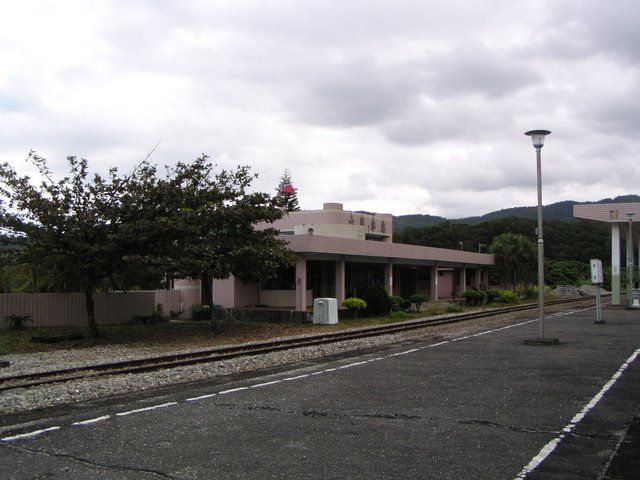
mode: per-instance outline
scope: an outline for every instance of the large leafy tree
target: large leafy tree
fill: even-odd
[[[69,169],[68,175],[56,181],[45,160],[32,152],[28,158],[37,168],[42,179],[38,185],[27,176],[21,176],[7,163],[0,165],[0,227],[4,236],[3,259],[9,265],[28,265],[33,271],[44,272],[50,278],[56,279],[55,290],[84,291],[90,339],[98,336],[93,297],[95,290],[108,286],[115,288],[127,288],[140,277],[140,272],[160,271],[164,260],[165,248],[162,230],[171,220],[156,216],[152,196],[157,184],[156,169],[145,160],[127,175],[122,175],[114,168],[105,176],[89,174],[87,160],[71,156],[67,158]]]
[[[292,183],[291,175],[288,169],[285,169],[280,179],[280,182],[276,190],[275,198],[278,205],[286,212],[299,211],[300,209],[297,197],[297,191]]]
[[[171,274],[176,277],[190,277],[201,281],[201,302],[212,306],[211,280],[228,278],[231,274],[245,282],[255,282],[273,277],[280,267],[291,265],[294,259],[285,242],[277,238],[278,231],[268,225],[284,215],[277,201],[265,193],[248,191],[256,176],[245,165],[233,170],[217,170],[205,154],[190,163],[178,163],[166,180],[160,182],[159,189],[163,198],[160,202],[166,210],[166,216],[174,219],[173,247],[178,253],[171,266]]]
[[[256,223],[268,224],[281,217],[282,212],[267,194],[247,192],[254,177],[247,167],[239,167],[234,171],[216,171],[205,155],[190,163],[179,163],[163,177],[158,176],[156,167],[144,160],[130,174],[122,175],[112,168],[106,177],[89,174],[87,160],[68,157],[69,175],[55,181],[45,159],[31,153],[30,158],[39,171],[43,181],[36,185],[28,176],[21,176],[8,164],[0,165],[0,227],[4,242],[1,253],[6,265],[26,265],[56,280],[56,290],[84,292],[90,338],[98,336],[93,298],[94,292],[102,288],[126,289],[141,282],[164,275],[189,276],[202,280],[205,302],[211,304],[211,279],[235,275],[244,281],[256,281],[274,274],[281,265],[291,262],[291,254],[272,228],[256,228]]]

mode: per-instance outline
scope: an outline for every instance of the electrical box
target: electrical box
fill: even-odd
[[[333,298],[318,298],[314,299],[313,318],[313,324],[338,324],[337,299]]]
[[[602,284],[603,282],[602,262],[598,259],[590,259],[591,280],[592,284]]]

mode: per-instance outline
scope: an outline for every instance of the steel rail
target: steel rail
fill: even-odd
[[[290,349],[394,333],[434,326],[535,309],[538,304],[525,304],[512,307],[494,308],[477,312],[471,312],[438,317],[417,319],[385,325],[380,325],[312,335],[208,349],[178,354],[175,354],[124,361],[24,374],[14,376],[0,377],[0,392],[20,388],[26,388],[81,379],[122,374],[141,373],[158,370],[218,361],[244,356],[249,356]],[[596,297],[587,296],[579,298],[546,302],[546,305],[566,304],[594,300]]]

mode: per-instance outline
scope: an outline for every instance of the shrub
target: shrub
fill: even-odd
[[[189,315],[191,319],[196,320],[207,320],[211,319],[211,310],[209,306],[205,304],[195,303],[197,304],[192,304],[189,308]]]
[[[515,293],[508,290],[499,290],[497,295],[494,301],[497,303],[506,304],[514,304],[518,302],[518,298]]]
[[[25,322],[33,322],[33,317],[30,315],[7,315],[5,318],[5,322],[8,324],[10,329],[17,330],[21,330],[25,328]]]
[[[486,298],[488,303],[492,303],[496,301],[496,299],[499,295],[500,291],[498,290],[489,290],[485,292]]]
[[[347,308],[353,317],[357,318],[360,310],[364,310],[367,306],[367,303],[363,300],[359,298],[353,297],[348,297],[342,303],[343,308]]]
[[[367,303],[366,310],[369,315],[378,315],[387,314],[389,310],[389,297],[385,289],[379,285],[372,285],[363,292],[362,299]]]
[[[389,304],[391,311],[395,311],[400,309],[403,308],[403,304],[405,304],[405,300],[400,296],[394,295],[388,296],[389,300]]]
[[[420,313],[420,308],[422,304],[429,301],[430,299],[428,295],[424,294],[415,294],[410,297],[410,302],[414,304],[416,307],[416,311]]]
[[[485,292],[478,290],[473,289],[465,292],[460,296],[466,299],[468,305],[475,305],[482,304],[486,296]]]
[[[457,304],[453,303],[448,303],[445,308],[446,313],[459,313],[464,311],[463,307]]]
[[[390,317],[396,319],[403,319],[411,317],[411,315],[405,311],[399,310],[400,311],[395,311],[391,313]]]

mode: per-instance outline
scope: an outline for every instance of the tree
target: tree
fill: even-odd
[[[519,289],[523,290],[525,286],[531,284],[535,278],[537,257],[537,252],[535,243],[524,236],[511,233],[505,233],[496,237],[491,244],[490,251],[494,254],[495,262],[495,267],[500,277],[501,282],[509,284],[514,291]]]
[[[159,202],[166,211],[166,216],[173,219],[174,250],[181,253],[174,260],[170,270],[173,277],[190,277],[201,281],[201,302],[212,307],[212,279],[224,279],[232,275],[245,282],[255,282],[273,277],[281,267],[292,265],[295,259],[294,255],[278,237],[278,231],[267,226],[284,215],[274,199],[262,192],[248,193],[251,182],[258,176],[251,173],[249,167],[239,167],[234,171],[221,170],[217,172],[215,167],[205,154],[190,163],[178,163],[168,179],[159,183],[162,198]]]
[[[58,289],[84,292],[90,338],[98,337],[93,297],[95,290],[106,288],[127,289],[134,285],[167,275],[199,277],[204,287],[206,304],[211,305],[211,279],[226,278],[232,274],[245,281],[256,281],[274,274],[279,266],[290,263],[293,255],[278,238],[276,229],[256,226],[260,221],[267,225],[284,214],[266,193],[246,193],[255,175],[250,174],[248,167],[214,173],[215,167],[204,155],[190,163],[179,163],[161,179],[157,174],[157,168],[145,159],[130,174],[122,176],[112,168],[105,179],[99,175],[89,176],[87,160],[68,157],[69,175],[55,182],[44,159],[33,153],[29,157],[44,178],[39,186],[34,186],[28,176],[19,176],[9,164],[0,165],[0,226],[5,243],[0,251],[7,264],[29,266],[59,280]]]
[[[287,212],[296,211],[300,210],[297,197],[297,191],[293,186],[289,170],[285,169],[278,185],[275,198],[278,206],[282,208]]]
[[[99,175],[89,176],[87,160],[68,156],[69,175],[59,180],[54,180],[45,159],[31,152],[28,159],[37,167],[42,179],[39,186],[34,185],[28,176],[21,176],[7,163],[0,165],[0,227],[4,236],[3,260],[10,265],[29,265],[36,271],[43,271],[55,278],[64,286],[63,290],[84,292],[88,323],[88,336],[93,339],[98,335],[93,298],[96,289],[107,286],[126,288],[143,272],[161,269],[163,240],[162,231],[165,221],[157,217],[151,195],[157,183],[156,170],[145,159],[129,175],[121,176],[115,168],[110,170],[106,179]]]

